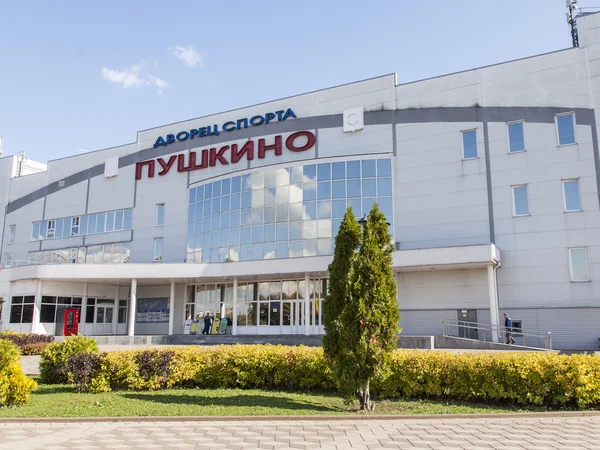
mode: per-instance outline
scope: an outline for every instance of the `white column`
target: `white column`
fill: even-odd
[[[168,335],[173,335],[174,325],[174,321],[175,299],[175,282],[171,281],[170,287],[169,310],[169,318]]]
[[[305,282],[304,305],[304,312],[303,317],[305,325],[305,335],[310,335],[310,323],[308,319],[309,312],[310,292],[310,278],[308,273],[305,273]]]
[[[131,292],[129,304],[128,325],[128,336],[134,336],[135,322],[136,317],[137,301],[137,280],[132,278],[131,287]]]
[[[36,294],[34,304],[34,308],[32,322],[32,333],[41,333],[42,331],[40,325],[40,312],[42,296],[42,287],[43,283],[42,280],[38,280]]]
[[[499,320],[498,316],[499,312],[498,300],[496,288],[496,274],[493,265],[487,266],[488,284],[489,297],[490,317],[493,330],[492,335],[492,342],[498,342],[498,337],[499,329],[498,331]]]
[[[88,284],[89,283],[85,282],[83,287],[82,308],[80,314],[80,321],[78,329],[78,335],[85,335],[84,329],[86,322],[87,309],[88,293]]]
[[[236,276],[233,281],[233,312],[232,335],[237,335],[237,314],[238,292],[238,279]]]
[[[115,335],[117,334],[118,313],[119,309],[119,308],[120,286],[118,285],[116,286],[115,297],[115,305],[113,309],[112,328],[112,334]]]

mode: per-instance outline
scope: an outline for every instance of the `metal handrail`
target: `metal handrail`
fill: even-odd
[[[499,325],[485,324],[474,322],[454,320],[447,320],[442,320],[442,330],[443,336],[448,336],[459,337],[461,329],[465,338],[470,339],[486,341],[493,341],[494,333],[500,342],[504,342],[505,335],[507,328]],[[523,333],[521,329],[513,327],[510,332],[512,337],[515,341],[513,345],[527,347],[531,347],[544,348],[548,350],[552,350],[552,336],[550,332],[542,334]],[[472,331],[476,332],[477,338],[469,337],[475,335]],[[543,347],[538,344],[542,342],[544,343]]]

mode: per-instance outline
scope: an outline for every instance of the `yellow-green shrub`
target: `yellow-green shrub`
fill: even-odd
[[[373,385],[373,393],[381,397],[396,398],[431,398],[523,404],[550,405],[566,405],[586,408],[600,405],[600,357],[581,355],[568,356],[546,353],[455,354],[447,352],[431,352],[399,350],[394,353],[390,374]],[[291,347],[264,345],[235,345],[206,348],[194,347],[149,351],[122,351],[101,354],[101,368],[90,381],[89,391],[96,392],[114,390],[153,390],[176,387],[306,390],[335,390],[335,383],[321,348]]]
[[[69,376],[68,361],[70,355],[78,353],[99,353],[97,342],[92,338],[80,336],[67,337],[63,342],[55,342],[48,345],[41,355],[40,368],[41,377],[40,378],[43,383],[51,384],[73,382],[73,378]]]
[[[20,354],[17,346],[6,340],[0,340],[0,406],[16,406],[28,403],[32,391],[37,385],[34,381],[26,377],[23,373],[20,364]]]

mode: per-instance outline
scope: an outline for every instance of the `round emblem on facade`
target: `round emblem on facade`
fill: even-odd
[[[353,126],[357,124],[359,120],[359,118],[357,114],[356,113],[352,113],[348,115],[347,120],[347,124]]]

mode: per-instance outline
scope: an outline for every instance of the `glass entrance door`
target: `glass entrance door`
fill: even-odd
[[[114,302],[111,300],[97,300],[97,304],[95,309],[94,326],[94,334],[112,334],[113,328]]]

